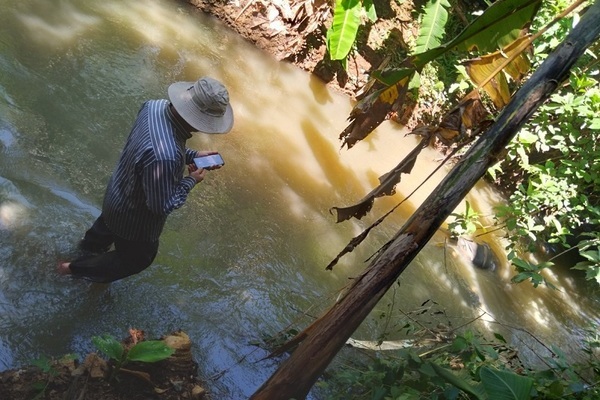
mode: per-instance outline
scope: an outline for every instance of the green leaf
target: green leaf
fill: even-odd
[[[371,397],[371,400],[384,400],[388,392],[385,388],[381,387],[377,388],[376,388]]]
[[[333,23],[327,34],[327,42],[331,60],[344,60],[350,51],[355,40],[360,22],[360,13],[362,6],[359,0],[336,0],[333,19]]]
[[[523,27],[529,24],[537,12],[542,2],[541,0],[505,0],[496,2],[486,10],[451,41],[443,45],[413,56],[412,64],[419,70],[426,64],[434,60],[452,49],[457,49],[470,51],[474,48],[478,48],[480,52],[485,53],[493,52],[513,42],[518,36]]]
[[[468,347],[468,343],[466,339],[465,338],[461,336],[457,336],[453,341],[452,346],[452,350],[455,351],[461,351],[467,348]]]
[[[592,262],[599,262],[600,260],[600,249],[593,249],[595,250],[585,251],[580,251],[580,255]]]
[[[511,280],[514,283],[520,283],[532,277],[532,273],[528,272],[522,272],[513,277]]]
[[[52,369],[52,365],[51,361],[48,357],[44,356],[42,356],[39,358],[31,361],[31,364],[41,369],[43,372],[48,373]]]
[[[527,261],[522,259],[517,258],[511,261],[516,266],[518,270],[527,271],[535,271],[537,270],[536,266]]]
[[[174,353],[174,349],[168,346],[162,341],[144,341],[136,344],[130,349],[127,355],[127,359],[131,361],[149,362],[150,363],[166,359]]]
[[[507,343],[506,339],[500,334],[495,332],[494,332],[494,337],[498,340],[504,343]]]
[[[448,17],[447,9],[450,5],[447,0],[430,0],[425,7],[420,29],[416,42],[415,53],[420,53],[436,47],[440,46],[442,38],[445,32],[445,27]]]
[[[511,372],[497,370],[487,367],[482,367],[480,371],[480,377],[487,394],[489,400],[526,400],[530,398],[531,390],[533,386],[533,380],[529,378],[521,376]]]
[[[431,367],[435,370],[438,375],[449,383],[460,389],[465,392],[474,396],[475,398],[483,400],[485,397],[482,388],[478,386],[473,385],[469,382],[463,377],[459,376],[444,368],[434,363],[431,363]]]
[[[124,348],[122,344],[111,336],[107,334],[106,335],[92,337],[92,342],[96,347],[99,350],[110,358],[121,361],[124,353]]]
[[[393,69],[380,71],[375,71],[372,73],[372,77],[380,81],[386,85],[391,86],[403,80],[403,79],[412,80],[413,75],[415,74],[415,70],[411,68],[401,68],[397,69]],[[383,90],[375,92],[378,97]]]
[[[592,118],[591,121],[589,128],[593,130],[600,130],[600,118]]]
[[[365,10],[366,14],[368,18],[371,22],[376,22],[377,18],[378,18],[375,7],[372,0],[363,0],[363,6]]]
[[[448,45],[452,47],[456,46],[464,50],[470,51],[476,48],[483,53],[488,53],[493,52],[515,41],[519,36],[523,28],[529,25],[542,3],[542,0],[505,0],[495,2],[479,17],[475,20]]]
[[[539,139],[537,135],[524,129],[519,132],[518,137],[518,141],[521,143],[526,145],[535,143],[538,139]]]
[[[586,275],[586,280],[596,280],[600,285],[600,267],[597,262],[596,264],[586,261],[582,261],[573,266],[572,269],[581,270],[585,271]]]

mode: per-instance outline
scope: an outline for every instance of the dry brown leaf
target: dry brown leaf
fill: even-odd
[[[395,192],[395,186],[400,182],[402,173],[410,173],[415,164],[417,158],[420,153],[429,144],[429,137],[424,137],[418,145],[393,169],[379,178],[381,183],[356,204],[348,207],[331,207],[330,212],[335,211],[337,215],[337,221],[338,223],[349,219],[353,217],[359,219],[363,217],[369,212],[373,205],[375,198],[387,195],[393,195]]]
[[[493,101],[495,106],[499,109],[503,108],[510,101],[511,95],[506,77],[510,76],[512,80],[518,82],[529,70],[531,65],[528,56],[529,48],[522,50],[523,47],[529,39],[529,35],[524,35],[507,46],[503,49],[474,59],[468,60],[463,63],[469,76],[474,83],[479,86],[486,81],[490,76],[495,75],[483,88]],[[506,60],[511,60],[499,73],[498,70]]]
[[[342,149],[345,144],[349,150],[352,147],[359,141],[364,139],[378,126],[386,119],[390,113],[398,109],[405,100],[410,76],[406,77],[394,85],[378,90],[362,99],[354,108],[351,112],[349,119],[351,122],[340,135],[340,140],[343,140]]]
[[[445,144],[450,145],[455,142],[463,139],[468,132],[476,129],[489,115],[482,103],[479,94],[477,90],[473,90],[462,99],[460,103],[448,112],[444,117],[439,126],[435,131],[436,136]]]

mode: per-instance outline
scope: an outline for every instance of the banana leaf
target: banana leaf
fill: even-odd
[[[395,194],[395,187],[401,180],[401,174],[410,174],[421,151],[428,146],[433,135],[438,137],[448,145],[465,139],[466,131],[473,131],[489,125],[489,115],[482,104],[478,91],[474,90],[462,99],[457,105],[447,112],[438,126],[422,126],[410,132],[423,138],[412,151],[394,168],[379,178],[380,184],[372,190],[356,204],[345,207],[332,207],[329,212],[336,213],[338,223],[352,218],[361,219],[370,211],[376,198]],[[355,242],[346,252],[352,251],[354,247],[362,241],[357,238]]]
[[[327,44],[331,60],[344,60],[350,51],[355,40],[360,22],[360,13],[362,6],[360,0],[336,0],[334,10],[333,23],[327,34]]]
[[[521,376],[509,371],[503,371],[494,369],[487,367],[481,367],[480,374],[481,381],[488,395],[488,400],[529,400],[533,384],[533,379]]]
[[[421,53],[430,49],[437,47],[441,45],[441,39],[445,33],[444,29],[448,18],[447,8],[451,8],[447,0],[430,0],[426,5],[424,9],[424,14],[422,18],[419,34],[416,41],[415,53]]]
[[[477,86],[481,86],[484,82],[490,81],[483,85],[483,89],[490,97],[498,109],[503,108],[508,102],[511,96],[506,75],[516,82],[520,81],[525,74],[529,72],[531,65],[526,51],[521,50],[528,41],[528,36],[526,35],[519,38],[501,50],[473,59],[468,60],[463,62],[467,73],[471,79]],[[508,60],[510,61],[499,73],[498,69]],[[530,45],[525,48],[530,51]]]
[[[331,207],[330,212],[336,211],[338,223],[349,219],[353,217],[360,219],[370,211],[376,197],[387,195],[393,195],[395,192],[395,187],[400,181],[402,173],[409,174],[414,166],[417,158],[420,153],[428,144],[429,138],[425,136],[421,141],[394,169],[383,175],[379,178],[380,184],[356,204],[348,207]]]
[[[383,89],[387,87],[397,86],[407,76],[411,76],[421,71],[424,66],[447,52],[452,50],[469,51],[476,49],[483,53],[494,52],[515,41],[521,34],[522,30],[528,26],[537,12],[541,4],[541,0],[501,0],[496,2],[491,6],[479,17],[470,24],[454,39],[446,44],[406,58],[399,69],[390,69],[372,72],[372,76],[379,81],[365,96],[368,102],[359,102],[352,111],[349,118],[351,122],[339,137],[344,140],[342,147],[347,144],[347,138],[351,138],[352,144],[347,147],[352,147],[357,141],[365,138],[378,126],[384,121],[391,112],[400,108],[405,100],[406,91],[398,90],[394,92],[388,92]],[[387,99],[380,99],[375,96],[385,95]],[[394,93],[398,94],[395,98],[389,96]]]
[[[348,126],[340,135],[340,140],[342,140],[342,147],[347,146],[349,150],[354,144],[363,139],[386,119],[389,113],[399,108],[394,106],[402,104],[407,94],[409,82],[413,75],[413,71],[409,70],[405,70],[405,76],[395,84],[388,87],[381,88],[373,93],[369,94],[356,105],[349,116],[351,122]]]

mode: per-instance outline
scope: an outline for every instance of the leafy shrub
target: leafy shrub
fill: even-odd
[[[162,341],[142,341],[137,343],[128,349],[120,342],[110,335],[105,334],[101,336],[94,336],[91,341],[99,350],[115,362],[113,373],[111,378],[115,376],[123,366],[132,361],[136,361],[150,363],[161,361],[169,357],[174,353],[174,349],[168,346]]]
[[[600,128],[600,85],[595,77],[600,72],[595,62],[596,58],[592,48],[572,71],[569,81],[559,87],[547,103],[542,106],[531,121],[519,133],[509,147],[507,156],[503,163],[490,171],[494,176],[501,171],[501,181],[520,183],[512,189],[507,205],[498,208],[496,217],[506,225],[511,243],[509,256],[519,273],[513,281],[518,282],[529,279],[536,285],[545,281],[539,273],[544,267],[552,266],[551,262],[534,265],[523,259],[526,253],[538,250],[539,245],[545,243],[555,243],[566,249],[581,240],[579,232],[591,228],[594,232],[600,224],[600,166],[597,161],[600,156],[600,145],[597,140]],[[577,17],[563,19],[536,44],[535,56],[538,63],[545,58],[547,52],[565,38],[570,26]],[[580,253],[588,260],[577,267],[586,270],[588,279],[595,279],[600,283],[599,247],[597,241],[589,240],[582,244],[585,248],[585,253]],[[549,2],[539,15],[544,19],[550,19],[554,11],[560,9],[564,2],[556,0]]]
[[[517,352],[506,344],[505,339],[497,333],[491,341],[471,331],[456,336],[450,344],[440,343],[433,348],[423,349],[414,348],[402,350],[392,356],[379,352],[371,363],[348,365],[333,372],[330,377],[317,384],[323,391],[323,398],[331,400],[353,399],[357,400],[452,399],[504,400],[549,399],[563,398],[589,400],[598,398],[600,391],[593,381],[600,378],[599,361],[595,352],[599,345],[597,332],[591,333],[587,349],[591,359],[585,364],[570,364],[559,349],[552,348],[554,355],[545,360],[549,368],[542,371],[534,371],[524,368],[517,356]],[[587,379],[577,372],[592,368],[591,378]]]

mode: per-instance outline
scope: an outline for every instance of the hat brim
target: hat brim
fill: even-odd
[[[192,100],[189,88],[193,86],[195,82],[177,82],[170,85],[168,89],[168,95],[171,102],[179,114],[187,123],[200,132],[212,134],[228,133],[232,128],[233,124],[233,111],[230,104],[227,105],[225,113],[221,116],[215,116],[204,113],[196,106]]]

